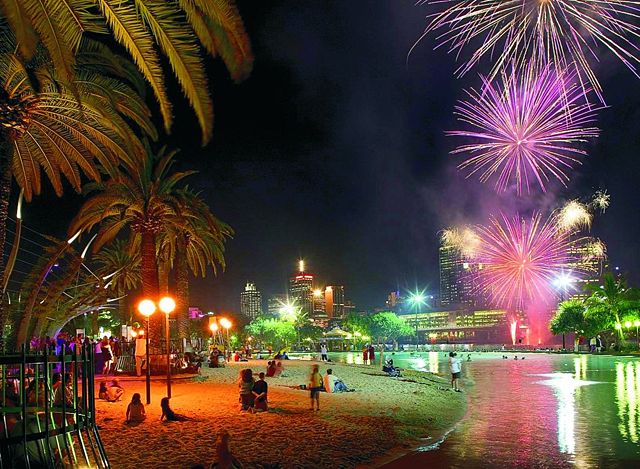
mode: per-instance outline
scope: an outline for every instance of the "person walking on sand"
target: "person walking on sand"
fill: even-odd
[[[373,345],[374,344],[370,344],[368,349],[369,361],[371,365],[375,365],[375,349]]]
[[[455,392],[461,392],[458,386],[458,381],[460,377],[461,373],[461,361],[457,358],[457,354],[454,352],[449,352],[449,364],[451,372],[452,377],[451,384]]]
[[[324,362],[328,361],[327,347],[325,343],[321,344],[321,360]]]
[[[319,365],[316,364],[312,366],[311,374],[309,380],[309,384],[311,404],[311,410],[314,410],[314,400],[315,402],[315,410],[319,412],[319,395],[323,387],[323,381],[322,377],[319,372]]]
[[[368,359],[369,352],[367,346],[366,346],[362,349],[362,354],[363,362],[366,366]]]

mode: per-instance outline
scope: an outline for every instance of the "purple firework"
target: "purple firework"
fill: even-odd
[[[448,132],[452,136],[462,137],[471,141],[460,146],[451,153],[469,156],[458,168],[470,170],[469,176],[477,174],[483,183],[495,177],[495,187],[498,192],[506,191],[511,182],[515,183],[519,195],[525,187],[529,193],[533,182],[544,192],[546,183],[553,177],[565,184],[570,179],[567,173],[587,153],[575,145],[598,136],[599,130],[591,125],[595,119],[595,109],[585,101],[582,88],[575,83],[575,71],[564,75],[547,66],[539,70],[531,64],[519,73],[502,73],[500,83],[491,83],[487,77],[482,77],[483,87],[481,91],[473,89],[467,90],[468,99],[459,102],[455,109],[458,120],[466,125],[468,129]]]
[[[489,225],[476,227],[476,233],[481,240],[475,259],[483,267],[478,271],[479,289],[483,296],[490,297],[496,306],[506,308],[523,308],[528,301],[535,302],[553,297],[553,281],[557,276],[570,267],[570,250],[573,244],[567,232],[558,229],[556,218],[552,217],[545,222],[540,214],[536,213],[529,219],[523,219],[518,215],[510,217],[502,213],[500,217],[492,218]]]

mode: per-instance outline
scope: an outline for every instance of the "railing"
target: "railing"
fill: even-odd
[[[109,468],[109,463],[95,422],[94,369],[94,353],[91,347],[84,347],[78,353],[55,356],[47,352],[27,354],[24,345],[21,353],[0,355],[0,380],[2,387],[0,398],[0,468],[31,467],[90,467]]]

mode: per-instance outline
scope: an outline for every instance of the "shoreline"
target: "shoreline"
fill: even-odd
[[[159,399],[167,393],[163,381],[152,381],[152,404],[147,407],[147,420],[134,428],[124,424],[124,414],[132,393],[139,392],[145,402],[144,380],[123,382],[126,392],[122,402],[112,403],[98,401],[96,405],[97,419],[111,465],[116,468],[138,467],[142,464],[158,467],[190,467],[196,464],[208,465],[215,461],[215,438],[223,429],[230,432],[232,453],[248,468],[280,463],[281,467],[378,467],[412,453],[418,447],[423,447],[426,439],[437,441],[458,423],[466,411],[466,396],[448,391],[448,380],[436,375],[408,370],[399,379],[387,377],[375,366],[295,360],[285,361],[285,376],[268,379],[270,412],[254,414],[239,412],[236,380],[240,369],[265,370],[266,360],[252,360],[248,362],[232,363],[227,368],[203,370],[203,377],[173,382],[171,406],[175,411],[193,418],[190,422],[160,423]],[[304,384],[311,364],[319,364],[322,375],[329,367],[350,386],[357,390],[353,393],[321,394],[321,412],[310,412],[308,392],[296,389],[296,385]]]

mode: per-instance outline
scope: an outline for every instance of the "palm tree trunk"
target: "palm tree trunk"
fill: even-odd
[[[141,262],[142,284],[142,292],[144,297],[152,300],[157,303],[159,294],[159,288],[158,267],[156,253],[156,243],[155,234],[150,231],[143,231],[141,234]],[[163,313],[158,310],[151,318],[149,332],[150,350],[158,350],[163,343],[162,339]]]
[[[6,133],[0,131],[0,285],[4,285],[5,273],[4,250],[6,238],[6,225],[10,200],[11,178],[10,159],[12,152],[12,148],[11,143]],[[0,298],[0,352],[4,352],[5,348],[5,325],[7,321],[9,310],[3,293]]]
[[[188,315],[189,299],[189,276],[185,253],[183,250],[179,250],[176,257],[176,295],[177,299],[176,312],[178,335],[179,339],[189,339],[189,319]]]

